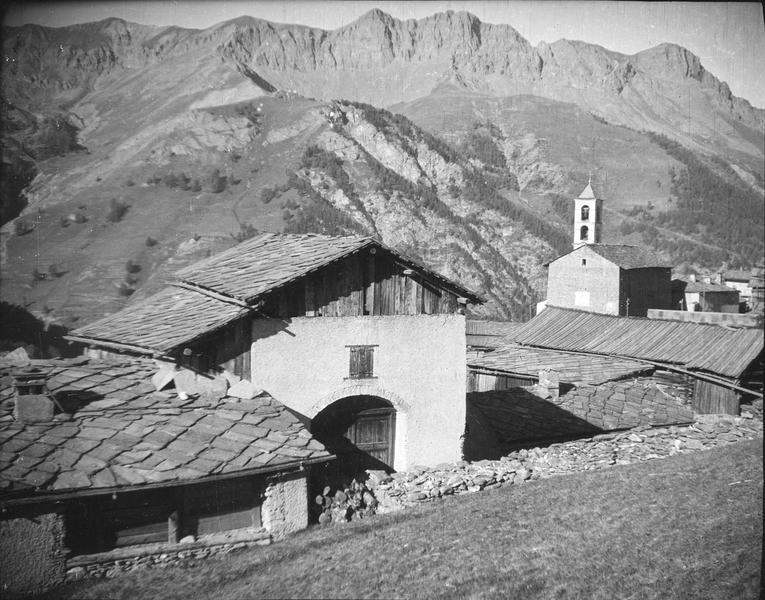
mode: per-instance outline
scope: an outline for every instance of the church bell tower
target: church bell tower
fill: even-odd
[[[583,245],[600,243],[601,225],[601,206],[602,200],[595,197],[591,184],[591,174],[587,186],[575,200],[573,248],[575,249]]]

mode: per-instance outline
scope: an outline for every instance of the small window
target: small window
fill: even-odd
[[[588,240],[588,238],[589,230],[587,226],[582,226],[580,229],[580,240]]]
[[[582,259],[581,261],[581,265],[584,267],[585,267],[587,263],[586,259]]]
[[[371,378],[375,375],[373,366],[374,360],[374,346],[350,346],[349,379],[356,379]]]
[[[590,210],[589,206],[586,205],[581,207],[581,221],[585,221],[589,220],[589,214]]]

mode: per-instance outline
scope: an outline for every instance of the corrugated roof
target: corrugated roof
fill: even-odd
[[[251,400],[223,397],[203,396],[182,400],[174,391],[156,392],[149,379],[157,369],[150,361],[120,363],[89,361],[73,366],[62,366],[60,362],[33,361],[33,365],[49,369],[48,387],[54,398],[84,404],[73,413],[56,415],[53,422],[32,424],[19,423],[12,418],[13,393],[7,382],[0,389],[0,498],[25,497],[37,492],[61,492],[202,479],[207,476],[259,469],[277,471],[282,466],[300,461],[329,459],[331,455],[309,433],[299,420],[280,403],[264,393]]]
[[[481,301],[473,292],[399,254],[370,237],[356,236],[332,236],[313,234],[289,234],[263,233],[232,248],[181,270],[176,274],[179,279],[200,286],[249,302],[254,301],[257,297],[363,248],[372,246],[386,250],[402,261],[419,269],[439,281],[447,288],[475,302]]]
[[[521,328],[515,335],[515,341],[520,344],[563,350],[588,352],[649,360],[680,365],[686,368],[702,370],[729,377],[739,377],[763,349],[763,330],[756,328],[732,329],[716,325],[635,317],[622,317],[549,306]]]
[[[573,354],[549,349],[526,347],[511,343],[479,358],[468,360],[468,367],[498,371],[510,374],[516,374],[537,377],[540,370],[553,370],[558,373],[561,382],[576,384],[596,384],[620,379],[640,373],[652,370],[650,365],[630,360],[604,356],[593,356]]]
[[[524,324],[519,322],[468,320],[466,322],[466,344],[469,346],[487,348],[496,348],[508,342],[508,338]]]
[[[171,286],[114,314],[72,331],[71,336],[132,345],[161,353],[190,341],[208,332],[223,326],[249,313],[247,308],[219,300],[192,290]]]
[[[626,270],[641,268],[671,268],[672,265],[644,247],[628,245],[602,244],[586,244],[577,248],[567,252],[546,264],[545,267],[557,260],[574,252],[579,252],[591,250],[607,260]]]

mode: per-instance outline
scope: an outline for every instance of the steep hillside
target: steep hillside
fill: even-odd
[[[328,31],[243,17],[201,31],[139,25],[115,19],[58,29],[30,26],[3,29],[4,66],[0,112],[3,145],[2,222],[13,219],[2,228],[2,299],[26,307],[40,317],[69,325],[94,319],[154,290],[176,269],[259,231],[365,231],[471,286],[488,298],[480,315],[525,318],[544,290],[544,262],[567,247],[571,198],[581,190],[591,170],[598,192],[606,198],[606,239],[649,243],[677,261],[708,266],[749,264],[762,250],[762,236],[750,243],[751,231],[761,231],[763,186],[763,112],[734,96],[686,50],[667,44],[629,57],[580,42],[562,41],[534,48],[510,26],[484,24],[468,13],[443,13],[417,21],[399,21],[375,9],[347,27]],[[693,202],[699,186],[681,185],[691,174],[723,194],[730,218],[722,220],[712,197]],[[727,233],[738,227],[747,239]]]
[[[41,161],[42,172],[26,193],[31,203],[23,215],[5,229],[4,299],[68,324],[96,318],[156,289],[175,269],[261,230],[360,232],[375,236],[483,294],[489,302],[475,313],[516,319],[529,317],[528,307],[541,297],[544,275],[540,264],[567,247],[567,236],[518,204],[515,179],[491,175],[480,161],[464,159],[449,146],[401,117],[370,106],[344,102],[327,104],[293,96],[277,95],[251,102],[193,109],[160,125],[134,131],[119,142],[119,151],[82,151]],[[104,125],[92,134],[95,149],[112,130]]]

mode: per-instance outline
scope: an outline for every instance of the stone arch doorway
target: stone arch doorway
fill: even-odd
[[[322,410],[312,419],[311,426],[312,435],[326,446],[329,451],[336,455],[337,459],[328,465],[335,475],[346,478],[355,477],[368,469],[379,469],[392,472],[395,458],[396,422],[396,409],[390,401],[375,395],[355,395],[339,399]]]

